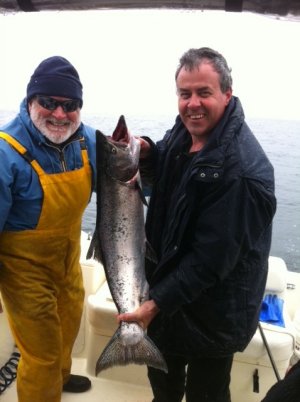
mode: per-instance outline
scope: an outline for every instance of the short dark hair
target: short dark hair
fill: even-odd
[[[208,47],[203,47],[198,49],[192,48],[185,52],[180,59],[175,75],[175,80],[177,80],[178,75],[181,69],[184,68],[190,71],[194,69],[199,67],[203,63],[208,63],[212,65],[215,71],[219,74],[220,80],[220,88],[223,93],[232,88],[232,83],[231,70],[228,66],[226,59],[218,52]]]

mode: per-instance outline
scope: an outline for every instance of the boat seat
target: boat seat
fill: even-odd
[[[283,317],[285,325],[284,327],[264,322],[260,322],[273,357],[278,367],[285,371],[288,366],[290,357],[293,353],[295,340],[295,332],[291,317],[289,315],[284,301],[287,287],[287,268],[285,262],[281,258],[270,256],[269,259],[269,269],[265,291],[265,295],[276,295],[283,300]],[[257,364],[271,367],[271,362],[259,330],[258,328],[249,344],[244,351],[235,354],[235,360],[252,364]]]
[[[231,373],[231,388],[234,392],[236,398],[233,402],[244,400],[254,402],[260,402],[274,383],[278,380],[277,376],[284,378],[287,369],[294,350],[295,340],[295,330],[285,302],[287,295],[287,283],[288,271],[285,263],[281,258],[269,256],[269,269],[265,292],[265,295],[275,295],[283,300],[283,316],[285,327],[280,326],[264,322],[260,322],[261,327],[271,354],[275,367],[273,368],[268,352],[258,328],[250,342],[244,351],[235,353]]]

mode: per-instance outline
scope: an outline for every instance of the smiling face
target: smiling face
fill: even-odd
[[[54,110],[49,110],[40,105],[36,98],[33,98],[28,105],[29,113],[33,123],[42,134],[52,142],[56,144],[60,144],[66,141],[71,135],[75,133],[78,128],[80,124],[80,108],[78,107],[75,111],[69,112],[65,112],[61,106],[59,106]],[[52,98],[60,101],[64,101],[68,98],[57,97]]]
[[[180,70],[176,80],[178,99],[178,107],[179,113],[184,124],[191,135],[193,143],[191,151],[195,151],[199,150],[204,146],[211,131],[220,120],[232,96],[231,88],[224,92],[221,91],[219,75],[210,63],[204,61],[199,66],[189,70],[184,67]]]

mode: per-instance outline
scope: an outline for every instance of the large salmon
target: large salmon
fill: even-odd
[[[144,264],[146,249],[146,242],[144,224],[143,197],[140,184],[140,177],[138,168],[140,147],[140,142],[128,132],[125,119],[121,116],[111,138],[107,137],[97,130],[96,135],[97,175],[97,210],[96,227],[88,253],[87,258],[93,257],[101,262],[104,267],[109,288],[119,313],[132,312],[138,308],[142,302],[148,299],[148,285],[145,277]],[[167,371],[167,366],[160,352],[144,331],[136,322],[122,322],[99,358],[96,365],[96,375],[102,370],[116,365],[143,364]]]

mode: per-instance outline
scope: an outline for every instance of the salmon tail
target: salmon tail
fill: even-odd
[[[150,366],[161,370],[167,373],[168,371],[167,365],[161,353],[151,339],[145,334],[139,342],[134,345],[125,345],[121,340],[120,333],[120,326],[103,351],[98,360],[96,366],[96,375],[102,371],[116,365],[124,366],[130,364],[137,364]]]

